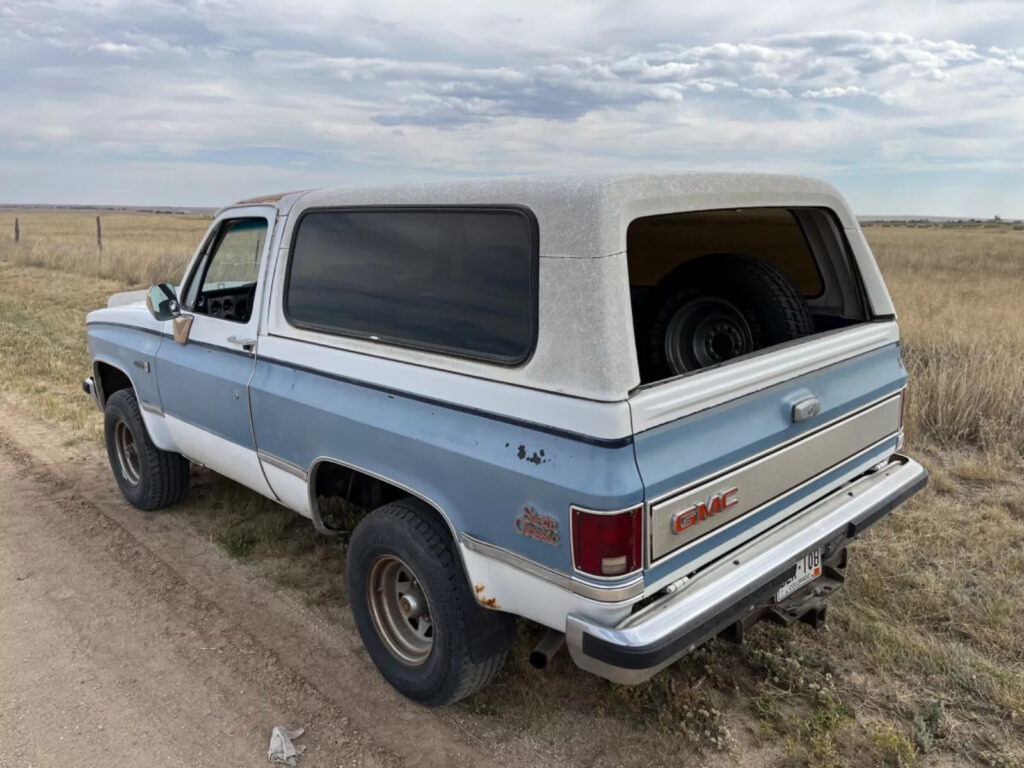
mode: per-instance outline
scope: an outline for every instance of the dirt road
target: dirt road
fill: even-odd
[[[323,622],[312,612],[233,560],[168,514],[143,514],[128,506],[116,492],[100,448],[86,441],[68,449],[62,435],[0,398],[0,766],[264,766],[272,726],[306,727],[301,766],[465,766],[559,764],[564,761],[525,741],[495,748],[478,729],[465,728],[450,711],[432,712],[412,705],[390,690],[377,675],[352,631]]]

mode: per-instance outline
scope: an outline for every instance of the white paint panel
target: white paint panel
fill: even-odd
[[[204,457],[204,463],[211,469],[242,484],[263,495],[275,500],[275,496],[263,474],[255,451],[250,450],[167,414],[163,418],[170,433],[182,454],[188,457]]]
[[[290,472],[286,471],[263,460],[262,465],[267,479],[282,505],[308,518],[312,518],[309,497],[307,481]]]
[[[166,419],[163,413],[156,413],[145,408],[140,408],[144,423],[152,441],[157,448],[168,452],[182,453],[168,427]]]
[[[611,174],[459,180],[369,188],[340,188],[309,191],[292,207],[293,223],[308,208],[372,205],[522,205],[530,208],[540,223],[542,257],[602,257],[625,249],[625,230],[632,218],[663,213],[738,207],[787,206],[827,207],[835,210],[844,226],[855,226],[856,222],[839,193],[828,183],[805,177],[773,174],[694,172],[670,174]],[[290,241],[292,225],[284,233]]]
[[[410,364],[418,369],[436,369],[473,377],[599,401],[621,401],[640,381],[634,344],[625,253],[594,259],[564,259],[541,257],[539,265],[538,343],[531,357],[521,365],[508,366],[359,338],[291,326],[284,314],[283,295],[289,257],[286,240],[277,254],[265,328],[269,334]]]
[[[883,279],[881,272],[859,225],[844,230],[851,247],[870,306],[872,313],[877,316],[896,316],[895,309]]]
[[[895,321],[862,325],[772,349],[749,359],[729,363],[719,368],[699,372],[642,390],[630,398],[634,429],[638,433],[846,360],[899,341],[899,331]]]
[[[614,626],[629,615],[633,600],[625,603],[611,604],[591,600],[517,568],[472,550],[460,543],[460,549],[470,583],[480,602],[494,600],[493,607],[531,620],[558,631],[565,631],[567,617],[570,613],[588,618],[608,626]]]
[[[140,305],[144,307],[147,294],[147,290],[137,290],[135,291],[121,292],[112,294],[108,299],[107,308],[112,308],[135,305]]]
[[[271,334],[436,369],[599,401],[620,402],[640,383],[633,337],[625,253],[627,228],[635,218],[660,214],[714,209],[771,206],[827,208],[835,212],[842,227],[847,228],[872,307],[880,314],[890,314],[891,304],[870,250],[858,241],[857,221],[839,193],[827,183],[802,177],[763,174],[687,173],[498,179],[403,185],[379,188],[315,190],[289,199],[290,215],[278,225],[277,252],[265,330]],[[531,357],[523,365],[508,367],[381,343],[293,328],[284,317],[281,297],[293,231],[303,212],[312,208],[387,205],[460,205],[524,205],[537,217],[540,234],[539,344]]]
[[[120,306],[103,308],[87,313],[86,323],[110,323],[128,326],[161,333],[170,333],[169,321],[165,322],[157,321],[143,304],[131,304]]]

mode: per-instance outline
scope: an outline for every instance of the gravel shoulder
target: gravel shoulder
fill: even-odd
[[[275,725],[306,728],[304,766],[494,766],[494,751],[440,713],[416,707],[392,692],[374,671],[351,631],[329,625],[237,563],[168,514],[143,514],[126,505],[108,478],[103,453],[90,443],[64,448],[60,435],[7,400],[0,402],[0,765],[59,765],[246,766],[264,764],[270,729]],[[525,744],[499,756],[502,764],[549,762]]]

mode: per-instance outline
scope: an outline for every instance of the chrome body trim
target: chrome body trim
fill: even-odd
[[[686,562],[687,571],[693,572],[716,560],[727,552],[753,539],[799,511],[799,493],[835,468],[831,467],[807,480],[767,503],[772,504],[788,501],[783,508],[765,520],[746,530],[744,538],[727,538],[711,550]],[[848,460],[850,465],[861,463],[866,456],[874,454],[878,449],[891,443],[892,435],[868,447]],[[688,544],[673,551],[660,560],[658,565],[678,558],[683,559],[690,550],[692,545]],[[743,523],[743,518],[736,518],[715,529],[715,534],[721,533]],[[861,471],[867,471],[870,467],[864,464]],[[887,463],[893,454],[891,452],[885,459]],[[758,512],[755,508],[750,514]],[[652,584],[654,588],[660,585]]]
[[[308,475],[307,471],[303,468],[293,463],[283,459],[273,454],[263,450],[258,450],[257,453],[259,459],[269,465],[293,475],[304,481],[307,481]]]
[[[795,404],[792,409],[792,419],[793,423],[798,423],[809,419],[821,413],[821,406],[820,401],[817,397],[811,396]]]
[[[155,415],[162,417],[165,415],[163,409],[159,406],[146,402],[140,401],[139,404],[142,409]]]
[[[464,533],[462,537],[462,544],[468,549],[484,556],[492,558],[586,598],[602,602],[619,602],[638,597],[643,594],[644,582],[642,573],[627,582],[609,586],[595,585],[553,569],[522,556],[503,547],[498,546]]]
[[[691,486],[679,493],[650,502],[648,515],[650,564],[658,562],[777,498],[895,433],[899,429],[900,395],[896,394],[789,443],[783,448]],[[671,520],[688,511],[693,523],[678,532],[672,527]],[[736,489],[734,501],[726,509],[715,494],[727,490],[731,493]]]
[[[860,477],[768,532],[698,572],[689,581],[610,628],[573,613],[567,617],[566,638],[574,662],[583,669],[622,684],[641,683],[722,629],[715,620],[720,616],[728,623],[730,610],[742,605],[752,591],[785,573],[797,559],[810,550],[838,540],[842,547],[926,484],[928,473],[921,465],[910,459],[896,454],[886,468]],[[623,659],[621,664],[595,657],[595,653]]]
[[[83,380],[82,385],[83,391],[91,397],[95,405],[102,413],[103,409],[100,399],[100,397],[96,383],[93,377],[87,377]]]

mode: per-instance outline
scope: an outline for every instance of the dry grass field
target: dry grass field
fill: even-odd
[[[529,669],[526,658],[535,630],[525,625],[511,662],[493,686],[456,709],[467,724],[532,735],[542,745],[585,731],[581,764],[634,765],[716,764],[825,766],[1024,765],[1024,307],[1024,232],[1009,225],[967,228],[872,225],[866,228],[901,315],[904,355],[911,378],[906,449],[933,470],[931,486],[853,547],[848,583],[829,608],[829,623],[820,631],[759,626],[742,647],[715,642],[640,687],[619,688],[576,671],[563,653],[544,674]],[[104,305],[108,293],[179,277],[207,223],[206,219],[132,214],[104,215],[105,249],[97,254],[93,216],[81,213],[21,213],[22,243],[12,244],[13,213],[0,214],[0,390],[56,425],[69,443],[99,440],[101,421],[78,386],[88,367],[82,325],[86,310]],[[305,522],[227,481],[203,475],[181,515],[234,556],[259,565],[279,583],[340,622],[344,613],[343,546],[315,537]],[[320,573],[311,592],[308,573]]]
[[[46,210],[0,210],[0,262],[45,268],[92,277],[107,278],[128,286],[145,286],[174,277],[178,279],[210,222],[210,218],[197,216],[99,212],[89,213]],[[96,213],[100,213],[104,249],[98,250],[96,242]],[[15,217],[19,219],[20,241],[16,248],[13,239]]]

